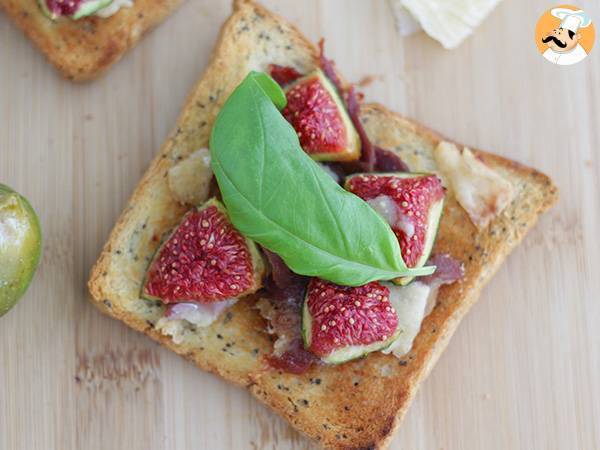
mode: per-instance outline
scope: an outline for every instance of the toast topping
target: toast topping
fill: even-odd
[[[302,74],[292,67],[288,66],[282,66],[275,64],[269,64],[269,74],[279,85],[283,87],[297,80],[302,77]]]
[[[398,174],[366,175],[358,175],[349,177],[346,182],[346,188],[365,200],[381,215],[388,221],[399,241],[403,258],[408,267],[420,267],[424,265],[431,251],[436,236],[438,224],[442,212],[445,193],[440,180],[434,175],[400,173]]]
[[[357,358],[386,347],[397,338],[398,319],[395,309],[389,302],[390,290],[376,281],[360,287],[340,286],[315,278],[309,283],[303,307],[302,326],[305,345],[308,349],[327,363],[338,363]]]
[[[432,288],[428,285],[419,281],[415,281],[407,286],[389,286],[390,294],[390,303],[397,312],[399,336],[390,346],[381,351],[386,354],[392,353],[399,357],[404,355],[409,352],[412,347],[413,342],[419,331],[423,320],[426,314],[428,300],[431,296],[432,292]]]
[[[278,84],[265,74],[252,71],[229,97],[221,109],[212,130],[210,144],[212,159],[211,163],[224,202],[229,210],[232,223],[241,233],[279,255],[294,272],[308,276],[316,276],[342,285],[359,286],[373,281],[408,276],[420,276],[432,274],[435,268],[407,268],[402,259],[397,239],[390,227],[362,200],[343,189],[312,160],[303,152],[296,134],[276,108],[285,106],[286,98]],[[244,165],[240,171],[240,160]]]
[[[287,372],[299,374],[309,369],[319,359],[304,348],[301,332],[301,309],[302,297],[293,295],[285,298],[262,298],[256,303],[260,313],[269,323],[268,332],[277,337],[273,347],[273,353],[267,357],[268,364],[273,368]]]
[[[142,293],[143,298],[158,299],[166,303],[188,302],[211,303],[245,295],[256,291],[261,286],[263,270],[262,260],[253,242],[243,237],[231,224],[223,206],[213,199],[201,207],[190,211],[183,218],[180,224],[158,250],[148,270]]]
[[[456,145],[448,142],[441,142],[434,152],[434,157],[443,175],[447,177],[449,185],[459,203],[465,210],[476,227],[482,229],[509,205],[514,196],[514,189],[510,182],[486,165],[467,148],[460,151]]]
[[[214,323],[224,311],[235,304],[238,299],[230,299],[222,301],[208,304],[188,303],[179,303],[169,305],[164,317],[160,318],[155,327],[158,330],[164,335],[171,336],[174,342],[179,344],[185,341],[189,334],[192,334],[195,328],[200,328],[207,327]]]
[[[302,148],[312,157],[317,160],[327,160],[346,161],[359,159],[360,153],[360,140],[347,113],[344,105],[335,88],[320,70],[316,71],[298,80],[286,88],[287,106],[282,112],[283,116],[291,123],[298,135]]]
[[[268,298],[261,298],[257,303],[257,307],[260,313],[268,322],[268,332],[276,336],[273,353],[266,359],[270,366],[276,369],[298,374],[306,371],[318,359],[311,353],[304,349],[301,332],[301,306],[304,292],[309,279],[293,273],[285,264],[279,256],[263,248],[264,253],[270,265],[271,272],[265,283],[265,290]]]
[[[446,284],[451,284],[463,278],[464,274],[464,266],[462,262],[454,258],[448,254],[442,253],[433,255],[426,264],[436,266],[436,270],[434,274],[420,278],[419,281],[428,285],[435,289]]]
[[[319,66],[323,74],[331,83],[344,105],[353,126],[357,133],[360,140],[360,157],[353,160],[328,163],[327,167],[340,177],[356,173],[387,172],[408,172],[409,168],[396,153],[373,145],[368,136],[360,120],[360,104],[361,94],[357,94],[352,86],[345,88],[337,74],[333,60],[326,58],[324,50],[324,38],[319,41]],[[270,64],[269,69],[270,75],[284,88],[303,76],[293,67]]]
[[[206,327],[213,323],[219,316],[223,312],[237,302],[235,298],[207,304],[191,303],[178,303],[169,305],[164,317],[169,320],[185,320],[190,323],[200,327]]]

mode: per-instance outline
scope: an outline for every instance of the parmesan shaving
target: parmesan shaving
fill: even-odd
[[[434,157],[439,168],[460,205],[464,208],[473,223],[480,229],[487,227],[490,222],[509,205],[514,196],[514,189],[510,182],[489,167],[474,155],[470,149],[465,148],[461,151],[454,144],[442,141],[434,151]]]

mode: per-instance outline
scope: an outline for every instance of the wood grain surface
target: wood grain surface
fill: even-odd
[[[421,33],[403,40],[397,36],[390,10],[385,0],[265,0],[265,4],[297,23],[313,40],[326,36],[328,52],[349,80],[358,81],[371,75],[373,82],[364,88],[367,97],[417,119],[452,138],[532,165],[551,175],[561,189],[561,200],[509,259],[468,316],[417,397],[391,447],[395,449],[600,449],[600,179],[600,42],[586,61],[574,67],[552,66],[537,53],[533,37],[536,20],[552,3],[545,0],[505,0],[470,40],[450,53]],[[105,77],[91,84],[75,85],[61,79],[17,29],[0,15],[0,180],[28,196],[41,216],[45,241],[41,267],[29,292],[16,308],[0,320],[0,450],[310,449],[312,445],[243,391],[197,369],[166,350],[96,311],[87,301],[86,281],[90,268],[130,193],[172,127],[187,93],[207,63],[221,23],[230,14],[229,0],[190,0],[173,17],[149,36]],[[600,23],[600,4],[593,0],[581,0],[578,4]]]

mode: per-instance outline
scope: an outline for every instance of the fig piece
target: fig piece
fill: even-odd
[[[269,73],[272,78],[282,87],[293,82],[302,77],[302,74],[294,68],[290,66],[283,66],[275,64],[269,64]]]
[[[68,17],[74,20],[77,20],[94,14],[113,3],[113,0],[38,0],[39,7],[45,15],[52,20],[56,20],[60,17]]]
[[[262,286],[262,279],[265,270],[263,261],[254,242],[241,235],[231,223],[223,205],[215,199],[211,199],[203,205],[188,212],[179,224],[158,249],[148,269],[142,291],[142,298],[160,300],[166,304],[185,302],[211,303],[247,295],[256,291]]]
[[[282,114],[294,128],[298,135],[302,148],[314,159],[320,161],[351,161],[359,159],[361,149],[360,138],[336,89],[322,71],[318,69],[285,87],[287,106],[283,109]]]
[[[337,364],[365,356],[369,353],[387,348],[397,337],[399,332],[397,315],[389,300],[390,289],[375,281],[360,287],[340,286],[314,277],[308,286],[304,301],[302,315],[302,328],[305,347],[325,362]]]
[[[398,239],[405,264],[410,268],[419,268],[424,266],[428,259],[434,244],[443,210],[445,191],[440,179],[436,175],[419,173],[390,173],[388,174],[361,174],[348,177],[345,184],[346,189],[364,199],[389,223]],[[411,281],[415,277],[403,277],[393,281],[403,285]]]
[[[26,291],[38,266],[41,252],[41,231],[37,215],[27,200],[11,189],[4,185],[0,184],[0,317],[13,307]]]

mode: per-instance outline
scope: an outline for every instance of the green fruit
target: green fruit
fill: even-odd
[[[41,252],[41,231],[37,215],[27,200],[11,189],[4,185],[0,184],[0,317],[10,310],[26,291],[37,268]]]

